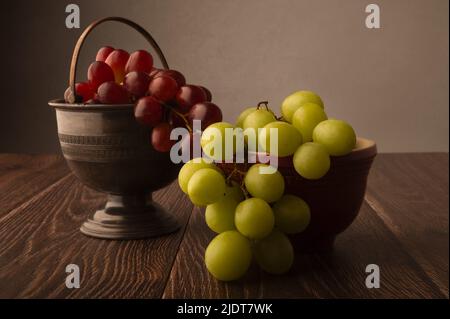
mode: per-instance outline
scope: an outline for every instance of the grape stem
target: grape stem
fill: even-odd
[[[277,115],[270,109],[268,105],[270,103],[267,101],[262,101],[257,104],[257,109],[260,109],[262,104],[263,106],[264,104],[265,109],[270,112],[274,116],[277,121],[281,119],[283,117],[277,117]]]
[[[231,173],[227,176],[226,181],[227,185],[231,185],[231,180],[234,174],[238,171],[236,166],[235,168],[234,166],[234,168]]]
[[[250,197],[248,192],[246,188],[245,189],[244,181],[243,179],[240,185],[240,187],[245,197],[245,199],[248,199]]]
[[[181,113],[177,111],[172,107],[168,105],[161,101],[160,102],[164,107],[168,109],[176,115],[180,117],[184,122],[189,132],[192,133],[192,128],[185,116]]]
[[[231,186],[231,181],[234,175],[237,174],[243,176],[247,173],[238,169],[236,163],[234,163],[234,167],[230,174],[226,177],[226,183]],[[246,199],[247,199],[250,197],[248,192],[245,187],[244,179],[242,177],[239,186],[243,193]]]
[[[265,109],[269,111],[270,110],[268,106],[268,103],[270,102],[266,101],[262,101],[257,104],[257,109],[260,109],[262,104],[263,105],[265,106],[263,107],[267,108]]]

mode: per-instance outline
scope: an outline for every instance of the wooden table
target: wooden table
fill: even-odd
[[[293,269],[285,276],[273,276],[263,273],[255,265],[241,281],[230,283],[222,283],[215,280],[206,271],[203,261],[204,249],[214,234],[206,227],[201,211],[193,207],[175,183],[157,193],[155,197],[163,206],[175,214],[183,225],[179,232],[158,239],[116,242],[89,238],[80,233],[79,227],[89,213],[105,204],[105,196],[85,187],[71,174],[62,158],[56,155],[28,155],[0,154],[0,298],[126,298],[350,298],[448,298],[449,268],[449,222],[448,153],[424,153],[420,154],[379,154],[370,175],[366,197],[357,220],[337,240],[334,252],[326,255],[297,255]],[[373,263],[379,265],[381,272],[381,288],[368,290],[365,285],[365,266]],[[81,288],[68,290],[65,285],[66,274],[65,269],[67,264],[78,264],[81,272]]]

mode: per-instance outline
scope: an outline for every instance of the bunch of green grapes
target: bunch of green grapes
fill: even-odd
[[[213,163],[208,163],[204,159],[198,158],[190,161],[183,166],[178,177],[180,187],[189,197],[194,204],[205,207],[205,220],[209,228],[218,234],[209,244],[205,252],[205,263],[208,270],[213,276],[222,281],[237,280],[247,272],[253,258],[266,273],[281,274],[286,272],[291,268],[294,258],[294,250],[287,235],[300,233],[306,229],[310,220],[310,210],[306,202],[297,196],[284,194],[285,183],[282,175],[278,170],[265,164],[254,164],[245,172],[240,172],[235,169],[227,176]],[[244,178],[235,178],[236,173]]]
[[[253,164],[245,173],[236,168],[227,176],[214,162],[230,161],[240,148],[236,135],[226,135],[227,129],[242,128],[245,136],[244,150],[267,153],[279,157],[291,156],[295,170],[305,179],[318,179],[324,176],[330,168],[330,156],[340,156],[348,154],[355,147],[356,136],[351,126],[344,121],[328,119],[322,100],[317,94],[309,91],[299,91],[289,96],[283,101],[281,109],[282,117],[278,118],[266,105],[248,108],[239,115],[236,125],[224,122],[215,123],[207,127],[201,137],[202,151],[211,161],[200,158],[193,159],[184,165],[180,171],[178,179],[181,188],[195,205],[205,207],[205,220],[209,228],[218,235],[207,246],[205,253],[205,263],[208,270],[217,279],[225,281],[235,280],[246,274],[253,257],[264,271],[274,274],[283,274],[291,268],[294,258],[294,251],[288,236],[303,232],[310,224],[311,214],[308,204],[300,197],[285,193],[285,183],[283,175],[275,168],[265,164]]]

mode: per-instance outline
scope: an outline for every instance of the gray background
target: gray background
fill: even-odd
[[[297,89],[310,89],[319,93],[324,100],[329,116],[347,120],[353,125],[358,135],[375,139],[381,152],[426,151],[448,151],[449,81],[448,0],[397,0],[393,1],[331,0],[187,0],[153,1],[73,1],[81,7],[81,28],[85,27],[94,19],[111,15],[123,16],[134,20],[151,32],[165,53],[171,67],[182,71],[190,83],[205,85],[212,90],[215,102],[222,108],[225,120],[233,122],[242,109],[266,98],[277,112],[284,97]],[[2,104],[0,120],[1,133],[0,152],[59,152],[54,113],[46,104],[49,99],[61,97],[67,85],[69,61],[74,44],[82,29],[65,29],[65,1],[16,1],[1,5],[2,47],[0,51]],[[142,38],[126,26],[109,23],[94,31],[83,51],[79,73],[84,80],[87,67],[100,46],[108,44],[130,50],[148,48]],[[373,1],[381,6],[381,30],[370,30],[365,27],[365,6]]]

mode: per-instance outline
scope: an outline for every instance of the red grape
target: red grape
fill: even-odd
[[[150,77],[147,73],[134,71],[129,73],[125,76],[124,82],[124,86],[130,94],[131,94],[137,99],[146,95],[147,94],[150,81]]]
[[[200,86],[204,91],[206,95],[207,99],[206,101],[211,102],[212,100],[212,94],[210,90],[205,87],[201,86]]]
[[[214,123],[222,121],[222,113],[220,109],[216,104],[209,102],[201,102],[203,103],[198,103],[193,106],[192,107],[189,112],[188,115],[189,122],[192,122],[194,120],[202,120],[201,124],[202,130],[206,128],[210,125]]]
[[[93,98],[95,93],[90,84],[85,82],[80,82],[82,83],[77,83],[75,84],[76,96],[77,94],[81,98],[81,102],[85,102]],[[66,102],[69,102],[69,98],[71,93],[71,87],[67,88],[64,94],[64,98]]]
[[[105,62],[105,61],[110,53],[115,49],[109,46],[105,46],[101,48],[100,48],[98,52],[97,51],[96,60],[97,61]]]
[[[108,64],[105,63],[100,61],[96,61],[91,64],[88,69],[88,80],[90,85],[94,91],[97,91],[98,87],[103,83],[111,81],[114,81],[114,75],[113,71]]]
[[[99,86],[98,91],[98,98],[101,103],[108,104],[127,104],[131,102],[128,93],[124,87],[120,85],[113,81],[109,81],[104,83]]]
[[[178,86],[176,82],[173,78],[163,75],[159,75],[153,79],[150,83],[149,88],[149,93],[157,99],[164,102],[168,102],[174,98],[178,90]]]
[[[165,70],[163,71],[164,75],[169,76],[175,80],[179,88],[185,85],[186,85],[186,80],[183,74],[180,72],[176,70]]]
[[[129,53],[124,50],[120,49],[116,49],[110,53],[105,61],[105,63],[109,65],[113,71],[116,83],[122,83],[124,79],[126,73],[125,71],[125,67],[128,61],[129,57]]]
[[[129,58],[125,68],[126,73],[128,73],[134,71],[150,73],[152,71],[153,63],[153,59],[151,55],[151,54],[144,50],[140,50],[133,52],[129,57]]]
[[[201,102],[205,102],[207,98],[205,93],[203,89],[197,86],[191,85],[185,85],[187,86],[182,86],[179,90],[176,95],[176,100],[182,113],[187,113],[193,105]]]
[[[170,139],[170,134],[172,130],[172,126],[168,123],[166,122],[162,122],[155,127],[153,128],[151,136],[151,142],[153,146],[157,151],[162,152],[168,152],[175,143],[175,141]]]
[[[145,125],[152,127],[158,125],[162,121],[163,117],[163,106],[154,98],[150,96],[146,96],[138,100],[137,104],[135,105],[134,112],[135,117],[138,122]]]

